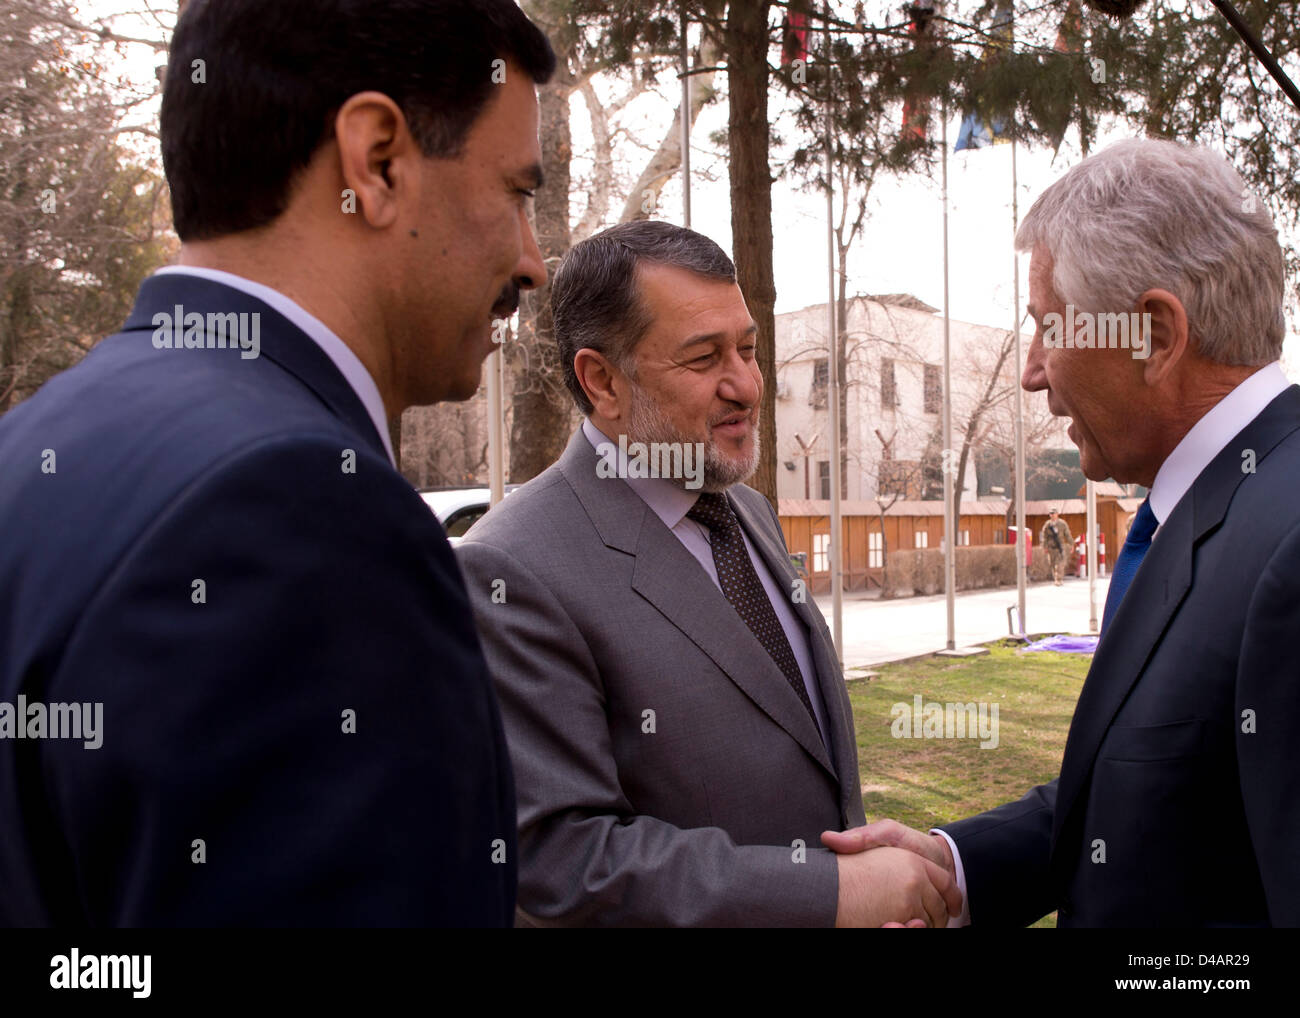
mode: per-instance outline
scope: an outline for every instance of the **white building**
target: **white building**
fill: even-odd
[[[845,337],[846,467],[844,497],[852,500],[941,498],[944,454],[942,443],[943,316],[910,294],[867,297],[860,295],[849,300]],[[827,386],[829,375],[826,304],[776,316],[776,412],[778,497],[784,499],[828,499],[830,495],[830,437]],[[950,341],[953,394],[953,450],[947,459],[956,471],[969,421],[980,410],[962,481],[963,500],[1011,495],[978,477],[977,460],[1006,463],[1013,424],[1014,353],[1009,345],[1009,331],[951,320]],[[1043,450],[1075,450],[1065,434],[1065,421],[1049,417],[1043,393],[1024,394],[1027,442]],[[1023,350],[1027,350],[1033,335],[1022,333]]]

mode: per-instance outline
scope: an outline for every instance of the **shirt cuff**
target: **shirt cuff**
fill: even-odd
[[[956,880],[962,903],[962,911],[960,917],[950,917],[947,924],[947,928],[956,928],[970,925],[970,916],[965,875],[960,853],[955,842],[947,833],[939,828],[929,830],[929,834],[942,836],[950,848],[954,862]]]

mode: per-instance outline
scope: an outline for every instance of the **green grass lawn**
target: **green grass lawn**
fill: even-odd
[[[1092,658],[1088,655],[1019,652],[1019,642],[1005,641],[992,645],[988,656],[959,659],[929,657],[876,667],[880,677],[848,684],[856,728],[864,808],[868,821],[888,817],[922,830],[971,815],[1018,798],[1035,785],[1051,780],[1058,774],[1072,713]],[[925,702],[998,704],[997,748],[981,748],[979,738],[895,738],[891,730],[893,704],[913,705],[917,693]],[[1055,926],[1054,914],[1035,925]]]

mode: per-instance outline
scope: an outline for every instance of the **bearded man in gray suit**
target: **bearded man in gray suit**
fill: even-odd
[[[668,926],[751,925],[875,925],[922,916],[939,926],[960,908],[954,882],[942,867],[889,846],[839,857],[820,848],[819,834],[864,823],[851,709],[827,626],[791,568],[776,514],[763,496],[740,483],[754,471],[759,453],[757,418],[763,382],[755,360],[755,329],[726,253],[699,234],[660,221],[617,225],[575,246],[557,272],[551,295],[556,337],[567,385],[585,417],[559,461],[487,514],[460,544],[459,554],[500,703],[517,780],[521,925]]]

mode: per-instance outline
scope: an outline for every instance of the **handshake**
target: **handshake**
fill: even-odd
[[[962,897],[958,887],[952,850],[943,836],[925,834],[891,820],[883,820],[844,832],[826,831],[821,836],[822,843],[837,855],[839,886],[836,927],[944,927],[962,912]]]

